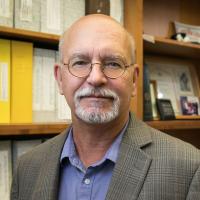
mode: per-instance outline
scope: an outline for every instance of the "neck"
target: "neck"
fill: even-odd
[[[128,119],[128,114],[127,117],[123,119],[125,120],[120,119],[116,119],[115,121],[105,124],[88,124],[77,118],[73,119],[73,135],[76,148],[80,159],[83,163],[85,167],[87,167],[96,162],[102,159],[106,152],[109,148],[115,139],[119,134],[121,130],[122,130]]]

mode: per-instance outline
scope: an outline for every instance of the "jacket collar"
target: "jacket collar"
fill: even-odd
[[[126,132],[124,135],[121,145],[117,162],[114,169],[112,178],[106,198],[108,200],[114,200],[118,199],[129,200],[133,200],[137,199],[140,192],[152,160],[152,158],[143,151],[143,148],[151,144],[152,140],[149,127],[144,123],[140,121],[136,120],[133,114],[131,114],[131,118]]]

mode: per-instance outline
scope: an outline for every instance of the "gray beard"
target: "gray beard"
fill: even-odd
[[[79,118],[85,122],[87,123],[94,124],[98,124],[107,123],[115,119],[119,114],[120,101],[118,95],[113,91],[108,89],[89,87],[81,89],[80,89],[76,91],[74,98],[75,106],[75,113],[77,116]],[[93,95],[94,95],[97,94],[106,97],[113,98],[113,104],[110,109],[109,111],[102,111],[100,107],[99,109],[98,107],[92,109],[92,111],[89,110],[91,109],[84,108],[80,105],[80,101],[81,97]]]

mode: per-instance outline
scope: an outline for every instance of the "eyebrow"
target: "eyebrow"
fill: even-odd
[[[89,54],[81,53],[73,53],[72,56],[69,57],[69,61],[71,59],[77,58],[81,58],[88,59],[90,58]]]
[[[126,61],[125,57],[118,53],[108,53],[104,52],[102,56],[102,53],[100,56],[99,54],[100,60],[112,59],[116,59],[120,60],[125,63],[126,63]],[[77,58],[87,59],[91,59],[91,55],[88,53],[84,53],[76,52],[78,53],[73,53],[69,58],[69,60]]]

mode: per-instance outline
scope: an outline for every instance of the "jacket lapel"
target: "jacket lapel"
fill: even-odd
[[[124,136],[121,144],[120,151],[117,162],[114,169],[112,178],[111,182],[106,198],[108,200],[114,200],[118,199],[129,200],[133,200],[137,199],[143,184],[152,160],[142,149],[144,147],[151,143],[151,137],[149,128],[142,122],[136,120],[132,114],[131,116],[127,130]]]
[[[45,200],[57,200],[59,182],[60,164],[60,155],[68,132],[68,130],[66,130],[49,142],[51,142],[51,144],[47,146],[49,146],[49,150],[47,152],[45,156],[44,161],[41,165],[40,175],[35,185],[35,189],[34,191],[32,200],[36,200],[40,199]]]

